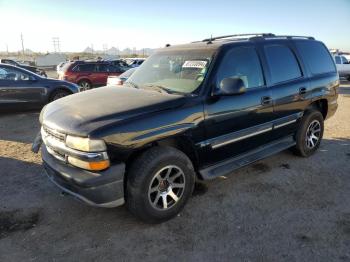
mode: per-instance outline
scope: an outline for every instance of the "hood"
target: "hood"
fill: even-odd
[[[103,87],[68,96],[55,101],[47,105],[43,110],[41,118],[42,124],[67,134],[82,136],[88,136],[93,131],[108,125],[118,123],[147,114],[172,108],[182,105],[185,101],[185,97],[178,95],[160,93],[155,91],[149,90],[137,89],[129,87],[122,87],[118,88],[112,87]]]

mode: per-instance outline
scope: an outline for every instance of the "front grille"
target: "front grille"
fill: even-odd
[[[48,136],[49,136],[60,141],[60,142],[64,142],[65,140],[65,134],[59,132],[53,129],[46,127],[48,126],[43,126],[43,129],[47,135]]]
[[[41,131],[42,140],[45,145],[48,152],[50,154],[57,159],[62,161],[67,162],[69,156],[79,159],[83,161],[87,161],[89,162],[103,160],[108,160],[107,152],[84,152],[73,149],[66,146],[65,141],[66,135],[53,129],[43,125]]]
[[[65,161],[66,157],[64,153],[62,152],[61,152],[60,148],[64,147],[65,139],[65,134],[59,132],[55,130],[44,125],[42,127],[42,137],[43,141],[47,148],[48,152],[56,158],[62,161]]]

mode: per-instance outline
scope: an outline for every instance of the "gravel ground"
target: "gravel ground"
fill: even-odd
[[[286,151],[237,171],[228,177],[197,185],[193,196],[181,214],[171,221],[158,225],[143,224],[128,213],[125,207],[113,209],[102,209],[90,207],[61,194],[59,190],[45,177],[39,156],[30,152],[30,144],[38,130],[38,113],[31,113],[0,116],[0,261],[153,261],[350,261],[350,91],[350,84],[344,82],[340,90],[339,108],[335,116],[326,122],[324,139],[320,149],[316,154],[307,159],[297,157]]]

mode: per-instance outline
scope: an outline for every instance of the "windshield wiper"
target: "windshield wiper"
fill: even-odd
[[[142,88],[146,89],[157,90],[155,91],[165,92],[169,94],[171,94],[175,92],[176,91],[174,91],[170,89],[159,85],[149,84],[142,87]]]
[[[128,85],[134,88],[139,89],[139,86],[133,82],[129,81],[127,82],[125,82],[124,85]]]

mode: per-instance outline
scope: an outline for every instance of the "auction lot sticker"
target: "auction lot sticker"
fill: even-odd
[[[207,62],[208,61],[202,61],[194,60],[192,61],[185,61],[182,67],[185,68],[204,68],[206,66]]]

